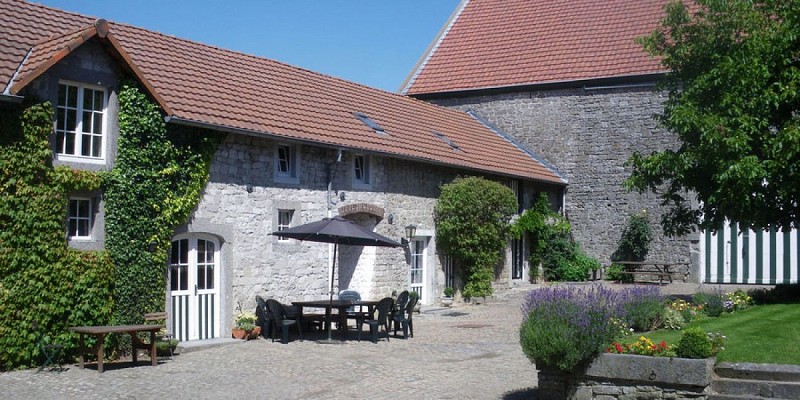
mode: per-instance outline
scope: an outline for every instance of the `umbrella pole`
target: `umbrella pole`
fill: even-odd
[[[335,273],[335,269],[338,243],[334,243],[334,248],[332,265],[331,276],[331,281],[330,285],[329,298],[331,306],[328,309],[327,321],[328,333],[328,341],[332,341],[331,331],[332,323],[331,319],[332,315],[332,304],[334,287]]]
[[[327,340],[319,340],[318,343],[323,344],[341,344],[345,342],[341,341],[334,341],[332,338],[332,323],[331,319],[332,315],[332,304],[334,287],[335,271],[336,257],[338,248],[338,243],[334,242],[334,255],[332,264],[329,296],[330,306],[326,308],[326,321],[328,334],[327,336]]]

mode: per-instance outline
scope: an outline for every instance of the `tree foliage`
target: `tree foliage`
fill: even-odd
[[[451,255],[464,270],[466,283],[462,293],[466,297],[478,297],[490,295],[492,291],[491,283],[494,279],[494,269],[502,259],[503,251],[507,245],[510,230],[509,221],[517,209],[516,197],[511,189],[499,183],[478,177],[459,177],[452,182],[441,186],[441,194],[434,209],[438,245],[447,254]]]
[[[670,70],[664,84],[670,95],[659,118],[662,125],[679,137],[681,144],[677,150],[666,150],[648,155],[634,154],[627,163],[634,170],[626,183],[629,189],[659,191],[668,210],[661,222],[667,235],[685,234],[698,225],[704,228],[718,227],[726,218],[757,228],[776,226],[786,228],[798,225],[798,202],[800,195],[800,50],[800,6],[796,0],[697,0],[697,5],[689,7],[680,2],[669,3],[660,26],[640,42],[651,55],[661,57],[662,64]],[[697,196],[699,207],[691,204],[693,194]]]

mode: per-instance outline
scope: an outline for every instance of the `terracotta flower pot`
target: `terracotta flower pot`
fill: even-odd
[[[233,328],[232,331],[232,337],[236,339],[245,339],[247,335],[247,333],[245,330],[237,328]]]

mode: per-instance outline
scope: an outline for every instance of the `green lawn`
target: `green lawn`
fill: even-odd
[[[719,332],[728,337],[724,350],[717,354],[717,361],[786,364],[800,364],[800,304],[779,304],[775,305],[755,306],[745,310],[723,315],[718,318],[709,318],[691,323],[688,327],[698,327],[707,332]],[[644,334],[656,343],[665,340],[671,345],[677,344],[681,336],[681,331],[659,330]]]

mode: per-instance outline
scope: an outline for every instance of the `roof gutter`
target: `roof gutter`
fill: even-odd
[[[574,80],[553,81],[512,85],[462,89],[447,91],[423,93],[406,93],[408,96],[423,100],[430,99],[457,98],[499,94],[513,92],[540,91],[561,89],[580,88],[586,91],[617,89],[654,87],[656,82],[662,79],[668,72],[659,72],[655,73],[624,75]]]
[[[237,134],[256,137],[270,137],[325,148],[340,150],[345,149],[371,153],[399,159],[426,163],[451,168],[459,168],[479,172],[485,174],[492,174],[498,176],[505,176],[515,178],[519,178],[551,184],[559,184],[556,182],[539,179],[529,176],[506,173],[457,164],[447,163],[436,160],[416,157],[395,153],[384,152],[366,149],[354,148],[347,148],[333,144],[327,144],[323,142],[312,141],[293,138],[260,131],[256,131],[213,124],[168,115],[163,118],[166,123],[219,131],[221,132]],[[559,174],[558,175],[566,184],[566,180]]]
[[[0,101],[12,103],[21,103],[24,98],[23,96],[13,95],[0,93]]]

